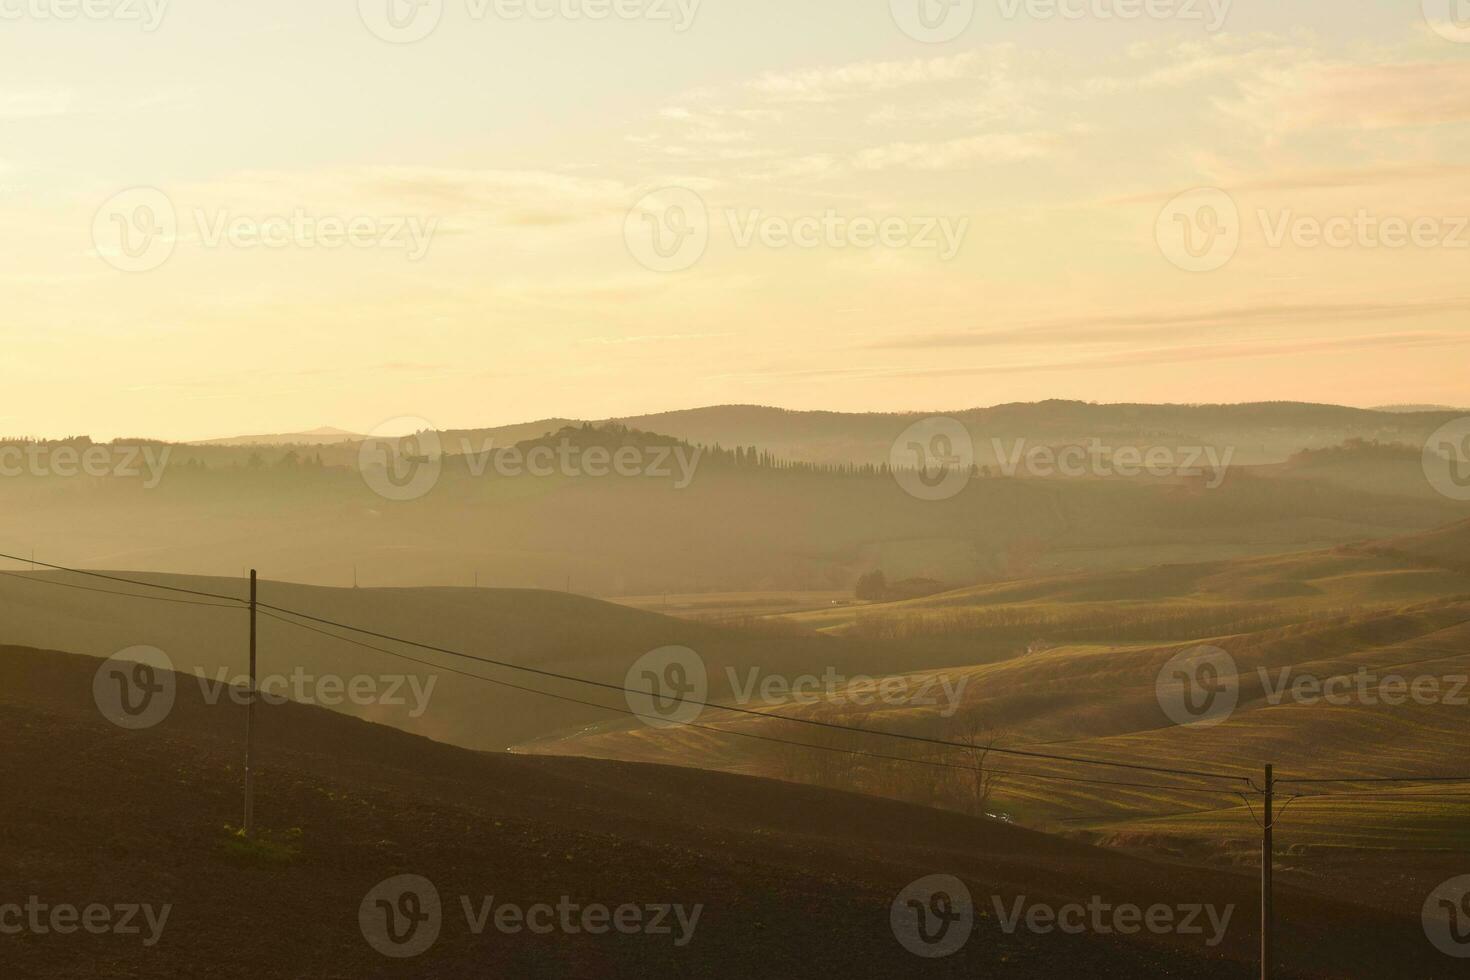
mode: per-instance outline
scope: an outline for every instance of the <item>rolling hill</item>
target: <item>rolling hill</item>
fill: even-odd
[[[754,668],[820,672],[832,666],[849,673],[886,671],[906,657],[888,648],[797,631],[743,630],[687,621],[570,594],[527,590],[457,589],[336,589],[261,581],[260,602],[459,653],[620,686],[639,657],[661,647],[696,647],[712,667],[711,697],[729,696],[726,669],[740,674]],[[569,732],[625,715],[629,709],[622,693],[509,670],[266,610],[259,620],[259,674],[290,684],[299,670],[314,686],[321,677],[400,678],[399,703],[333,704],[338,710],[472,749],[499,750],[531,739]],[[179,602],[141,599],[149,590],[61,572],[0,572],[0,634],[17,644],[40,645],[48,635],[51,645],[101,659],[141,644],[162,650],[197,689],[242,678],[248,666],[247,612],[240,606],[178,592],[164,593]],[[129,577],[177,589],[244,599],[249,589],[244,580],[127,573]],[[526,696],[523,686],[590,703]]]
[[[705,712],[706,729],[663,729],[624,724],[528,746],[529,751],[678,764],[794,779],[954,807],[967,806],[968,783],[946,790],[938,774],[862,753],[895,753],[887,740],[848,732],[823,733],[786,719],[805,718],[863,729],[954,739],[979,731],[982,745],[1256,778],[1272,762],[1284,779],[1463,775],[1470,714],[1470,574],[1444,560],[1470,544],[1470,524],[1460,523],[1429,533],[1362,547],[1268,558],[1018,582],[884,605],[797,613],[778,617],[835,633],[929,651],[932,668],[967,691],[958,712],[945,704],[863,703],[848,685],[807,703],[775,698],[758,718]],[[1022,824],[1108,842],[1163,847],[1203,860],[1251,862],[1256,831],[1251,811],[1232,787],[1186,776],[1131,789],[1067,781],[1086,772],[1069,763],[990,756],[987,765],[1001,774],[984,805]],[[1391,852],[1407,894],[1451,872],[1470,843],[1465,827],[1470,794],[1463,786],[1294,786],[1282,792],[1301,796],[1283,833],[1302,875],[1324,881],[1341,872],[1339,853],[1358,849],[1372,863]],[[1169,712],[1160,687],[1179,657],[1203,644],[1222,653],[1217,666],[1231,686],[1234,709],[1214,725],[1183,724]],[[896,754],[937,764],[975,765],[972,753],[910,744]],[[748,737],[820,742],[852,754],[835,764],[813,765],[814,752]],[[980,728],[962,729],[955,720],[979,719]]]
[[[118,567],[225,577],[256,566],[273,579],[335,585],[470,585],[568,590],[606,596],[702,592],[847,590],[863,573],[882,567],[892,579],[927,578],[957,584],[990,582],[1052,571],[1093,571],[1297,551],[1421,531],[1466,517],[1469,505],[1394,484],[1367,491],[1347,482],[1231,470],[1225,483],[1213,491],[1185,481],[975,478],[953,499],[931,501],[912,498],[889,475],[821,473],[703,461],[686,487],[678,479],[477,474],[470,459],[448,459],[436,484],[420,499],[396,501],[377,495],[358,471],[283,452],[252,465],[244,460],[219,468],[175,454],[161,481],[21,478],[0,480],[0,550],[73,566]]]

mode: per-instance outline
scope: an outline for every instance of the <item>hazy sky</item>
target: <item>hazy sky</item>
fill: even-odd
[[[5,347],[0,433],[194,438],[334,425],[360,430],[409,414],[449,428],[563,415],[594,418],[733,401],[840,410],[949,409],[1016,400],[1470,402],[1470,2],[1315,0],[952,0],[836,0],[396,0],[188,0],[0,0],[0,331]]]

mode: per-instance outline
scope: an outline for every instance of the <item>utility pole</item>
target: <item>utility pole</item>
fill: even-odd
[[[246,732],[245,795],[243,832],[246,838],[252,838],[254,831],[253,790],[253,761],[254,719],[257,691],[257,571],[250,569],[249,688],[247,706]]]
[[[1274,767],[1268,763],[1265,769],[1263,821],[1261,920],[1261,980],[1270,980],[1272,973],[1274,934],[1273,868],[1274,862]]]

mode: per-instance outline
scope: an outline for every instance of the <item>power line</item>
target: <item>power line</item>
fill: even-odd
[[[1295,779],[1283,779],[1277,781],[1298,785],[1345,784],[1371,783],[1382,784],[1447,783],[1470,783],[1470,776],[1436,777],[1423,776],[1421,777],[1358,777]]]
[[[1449,800],[1470,802],[1470,793],[1430,792],[1396,793],[1381,792],[1327,793],[1312,793],[1303,795],[1303,799],[1338,799],[1342,798],[1363,799],[1377,799],[1393,802],[1404,801]]]
[[[60,587],[121,597],[174,603],[224,609],[238,610],[240,606],[214,602],[205,602],[199,600],[134,594],[57,581],[18,572],[0,571],[0,575],[11,577],[31,583]]]
[[[220,601],[226,605],[127,593],[53,581],[19,573],[0,571],[4,575],[27,581],[128,598],[164,601],[217,608],[243,608],[249,603],[236,597],[67,567],[0,552],[1,558],[108,581]],[[615,684],[472,655],[260,602],[260,608],[376,638],[497,667],[629,694],[643,694]],[[670,695],[667,700],[766,719],[772,718],[826,729],[973,751],[977,746],[924,736],[867,729]],[[985,750],[1003,755],[1205,779],[1245,782],[1258,791],[1249,777],[1207,772],[992,747]],[[1429,784],[1470,783],[1470,776],[1435,777],[1427,776],[1353,777],[1281,779],[1277,782],[1295,785],[1358,784]],[[496,684],[503,687],[606,710],[622,710],[463,672],[315,629],[328,636],[427,666]],[[825,747],[705,726],[691,725],[721,733],[818,749]],[[1120,786],[1129,785],[1118,781],[1089,780],[1033,773],[1013,773],[1013,775]],[[846,749],[835,749],[849,754],[934,765],[948,764]],[[1153,784],[1130,784],[1139,788],[1204,793],[1221,792],[1195,788],[1172,787]],[[282,622],[304,628],[310,627],[274,616]],[[1318,797],[1347,794],[1313,794]]]
[[[1218,797],[1222,791],[1193,787],[1178,787],[1159,784],[1095,779],[1063,775],[991,769],[977,769],[973,766],[934,760],[889,755],[861,750],[819,745],[690,722],[681,726],[727,735],[803,748],[840,753],[875,759],[998,775],[1107,786],[1202,794]],[[279,622],[424,666],[506,688],[583,706],[625,714],[646,721],[661,721],[666,720],[638,712],[630,707],[607,705],[510,683],[412,657],[399,652],[376,646],[263,611],[262,615]],[[993,751],[985,746],[962,746],[972,750]],[[764,716],[787,720],[779,716]]]
[[[245,605],[245,600],[230,596],[152,583],[57,565],[0,552],[0,557],[24,563],[28,562],[33,565],[39,565],[45,568],[116,582],[206,598],[216,599]]]
[[[473,655],[354,626],[261,602],[260,607],[322,624],[475,662],[614,691],[624,694],[647,694],[619,685]],[[1047,754],[1015,749],[992,748],[998,754],[1207,779],[1249,782],[1247,777],[1197,771]],[[783,720],[834,730],[956,748],[974,748],[966,744],[925,736],[885,731],[878,731],[816,720],[783,715]],[[710,702],[699,699],[669,696],[668,700],[690,705],[764,718],[771,718],[773,713]]]

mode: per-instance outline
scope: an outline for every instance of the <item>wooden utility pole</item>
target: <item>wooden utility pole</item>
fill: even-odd
[[[1263,819],[1261,919],[1261,980],[1270,980],[1272,973],[1274,934],[1273,868],[1274,862],[1274,767],[1268,763],[1265,768]]]
[[[244,815],[243,832],[248,839],[254,836],[253,788],[253,753],[255,704],[257,699],[257,571],[250,569],[249,686],[247,706]]]

